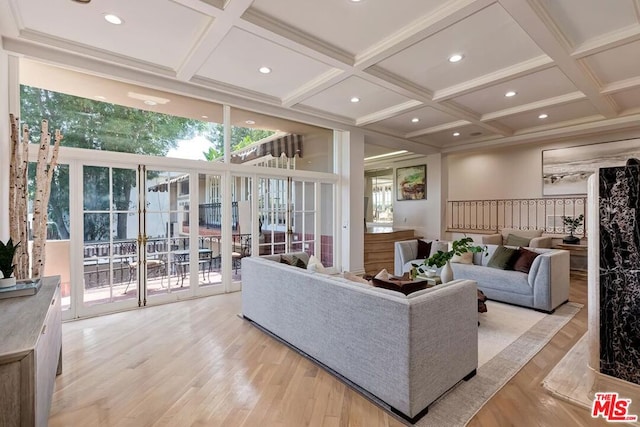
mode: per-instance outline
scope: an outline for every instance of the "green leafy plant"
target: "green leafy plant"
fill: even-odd
[[[578,216],[579,217],[562,216],[562,220],[565,227],[569,232],[572,237],[575,230],[583,225],[584,217],[583,213]]]
[[[8,278],[12,276],[14,270],[15,264],[12,262],[20,242],[14,245],[10,237],[6,244],[0,240],[0,272],[2,272],[4,278]]]
[[[440,250],[439,251],[423,261],[422,264],[411,264],[416,270],[416,274],[424,274],[428,268],[426,267],[442,267],[456,255],[460,256],[464,253],[468,252],[477,253],[485,253],[486,257],[486,247],[482,246],[474,245],[473,239],[469,237],[467,237],[453,241],[451,246],[451,250],[445,252]]]

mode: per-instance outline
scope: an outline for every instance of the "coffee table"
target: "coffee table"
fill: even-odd
[[[487,298],[482,291],[478,289],[477,291],[478,311],[479,313],[483,313],[487,312],[487,307],[485,303],[487,300]],[[418,275],[417,278],[427,281],[428,284],[427,287],[430,288],[443,283],[440,276],[427,277],[427,276]]]

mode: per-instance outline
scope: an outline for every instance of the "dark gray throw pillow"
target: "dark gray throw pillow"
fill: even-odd
[[[498,246],[490,259],[487,264],[487,267],[490,267],[505,270],[509,270],[513,269],[514,258],[518,253],[518,249],[509,248],[502,246]]]

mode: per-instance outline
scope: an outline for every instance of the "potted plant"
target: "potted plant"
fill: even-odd
[[[0,279],[0,288],[16,286],[16,279],[13,275],[15,264],[12,262],[17,251],[18,243],[14,245],[10,237],[6,244],[0,240],[0,272],[4,275]]]
[[[581,239],[573,235],[574,231],[579,227],[583,226],[584,215],[582,214],[577,217],[562,216],[562,220],[565,228],[569,231],[570,235],[563,238],[563,243],[568,244],[578,244]]]
[[[479,246],[473,244],[473,239],[469,237],[467,237],[453,241],[451,245],[451,249],[445,252],[440,250],[427,259],[421,264],[412,264],[416,271],[415,274],[421,274],[425,275],[427,270],[427,266],[432,267],[443,267],[441,273],[441,279],[443,283],[453,280],[453,271],[451,268],[450,261],[454,255],[461,255],[468,252],[477,253],[485,252],[485,247]]]

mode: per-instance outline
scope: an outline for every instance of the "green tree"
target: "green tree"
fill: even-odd
[[[235,151],[250,145],[258,141],[274,134],[275,132],[267,130],[249,128],[232,126],[231,139],[231,150]],[[223,131],[224,127],[222,124],[212,124],[204,135],[212,144],[208,151],[203,153],[205,157],[208,161],[213,161],[223,157],[224,147]]]
[[[48,119],[50,129],[60,129],[64,137],[61,144],[67,147],[71,147],[159,156],[165,156],[170,149],[175,147],[178,140],[191,138],[206,129],[206,124],[202,122],[78,97],[29,86],[21,85],[21,120],[30,127],[32,142],[38,143],[40,135],[40,123],[43,118]],[[49,220],[56,223],[61,238],[69,238],[68,208],[69,192],[68,168],[58,168],[53,179],[49,212]],[[136,183],[135,175],[123,169],[114,171],[113,180],[114,204],[115,210],[129,210],[131,202],[130,194]],[[119,214],[117,238],[126,238],[126,214]],[[109,193],[109,180],[101,180],[91,190],[103,195]],[[99,239],[100,235],[94,234],[92,238]]]

